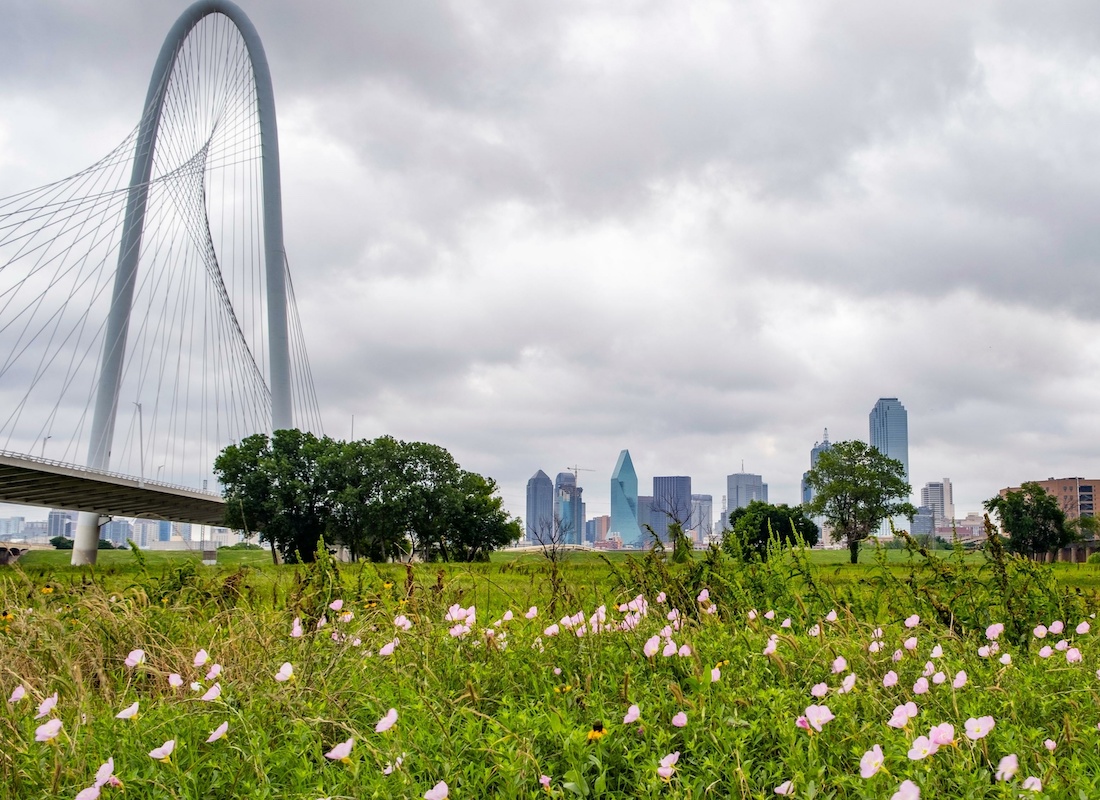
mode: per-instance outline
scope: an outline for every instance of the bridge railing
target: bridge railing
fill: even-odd
[[[126,474],[94,469],[84,466],[56,460],[0,449],[0,457],[9,457],[44,465],[63,468],[80,472],[88,475],[115,478],[138,482],[144,486],[151,485],[156,487],[186,491],[220,498],[221,494],[217,492],[135,476]]]

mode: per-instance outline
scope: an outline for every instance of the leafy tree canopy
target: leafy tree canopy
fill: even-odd
[[[819,537],[819,530],[816,524],[806,517],[801,506],[773,505],[756,499],[745,507],[736,509],[730,513],[730,529],[724,541],[730,543],[728,550],[738,546],[743,554],[752,554],[762,559],[766,556],[769,543],[773,540],[785,546],[796,544],[799,539],[810,547],[816,544]]]
[[[74,546],[74,540],[63,536],[56,536],[49,539],[49,544],[58,550],[72,550]]]
[[[214,463],[227,501],[227,525],[261,533],[261,537],[288,560],[313,560],[318,539],[347,546],[353,557],[384,560],[416,550],[427,559],[474,561],[487,559],[489,552],[520,537],[520,523],[506,515],[493,480],[461,469],[446,449],[429,443],[399,441],[387,436],[368,441],[343,442],[293,430],[276,432],[272,438],[258,434],[226,448]]]
[[[857,563],[859,543],[870,536],[885,519],[895,516],[913,517],[917,510],[907,499],[911,493],[911,487],[905,479],[904,466],[864,442],[853,440],[833,444],[831,448],[822,452],[816,465],[807,473],[806,482],[814,491],[814,498],[805,507],[805,513],[810,517],[823,516],[831,528],[834,541],[845,541],[849,548],[851,564]]]
[[[1056,498],[1036,482],[1024,482],[1019,490],[1007,492],[985,501],[984,506],[987,511],[998,515],[1002,529],[1008,534],[1007,550],[1022,555],[1031,555],[1053,551],[1069,544],[1074,537],[1067,527],[1065,514],[1060,507]]]

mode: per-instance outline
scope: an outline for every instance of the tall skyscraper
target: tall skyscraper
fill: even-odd
[[[816,442],[810,452],[810,464],[811,470],[816,467],[821,454],[831,448],[831,444],[828,439],[828,431],[826,427],[824,431],[823,438],[820,442]],[[804,472],[801,484],[802,504],[809,503],[813,498],[814,491],[807,483],[808,472]]]
[[[764,502],[768,502],[768,486],[763,481],[761,475],[746,473],[735,473],[727,476],[727,513],[746,506],[755,499]]]
[[[693,494],[691,498],[692,504],[692,534],[695,541],[701,543],[706,543],[713,532],[713,499],[711,495],[699,494]]]
[[[908,437],[907,411],[897,398],[880,398],[871,411],[869,417],[869,443],[885,455],[900,462],[904,466],[904,480],[909,483]],[[909,524],[902,516],[893,519],[894,528],[905,528]],[[881,535],[890,536],[889,520],[883,522]]]
[[[526,496],[526,537],[529,541],[537,543],[542,542],[549,543],[549,537],[553,534],[554,518],[554,485],[548,475],[540,469],[527,481]]]
[[[955,513],[953,501],[953,490],[949,478],[944,478],[942,482],[928,482],[921,490],[921,505],[929,508],[934,518],[936,525],[949,525],[954,519]]]
[[[646,526],[651,527],[655,533],[660,534],[660,521],[664,517],[654,512],[654,497],[639,495],[637,517],[640,533],[639,545],[647,548],[653,546],[652,537]]]
[[[623,543],[633,544],[642,540],[642,532],[639,524],[638,491],[637,476],[628,450],[624,449],[619,456],[612,474],[610,488],[611,518],[609,534],[616,532]]]
[[[585,530],[584,504],[582,498],[583,489],[577,485],[575,475],[570,472],[558,473],[555,481],[554,502],[554,518],[559,528],[556,532],[556,542],[563,544],[582,544]]]
[[[685,533],[692,524],[691,517],[692,506],[691,481],[690,476],[662,476],[653,478],[653,492],[655,511],[653,527],[660,537],[662,542],[668,542],[668,527],[674,521],[680,522]]]

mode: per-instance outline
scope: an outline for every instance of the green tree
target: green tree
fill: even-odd
[[[74,546],[74,540],[68,538],[63,536],[56,536],[49,539],[49,544],[58,550],[72,550]]]
[[[1073,540],[1073,535],[1067,528],[1065,514],[1060,507],[1056,498],[1036,482],[1024,482],[1019,490],[1007,492],[985,501],[984,506],[988,512],[996,513],[999,518],[1002,530],[1008,534],[1007,548],[1010,552],[1030,556],[1055,550],[1065,546]]]
[[[793,545],[799,539],[810,547],[816,544],[819,537],[819,530],[816,524],[807,517],[800,506],[792,507],[785,504],[774,505],[754,499],[749,505],[732,511],[729,516],[730,530],[725,539],[731,543],[727,549],[733,549],[735,541],[742,554],[751,553],[762,559],[766,556],[769,543],[774,539],[787,546]]]
[[[836,443],[829,449],[822,452],[817,463],[806,476],[806,482],[814,491],[814,497],[804,508],[808,517],[822,516],[831,527],[834,541],[844,541],[849,548],[851,564],[857,563],[859,543],[869,537],[885,519],[901,515],[912,518],[917,509],[907,501],[912,489],[905,479],[904,465],[864,442],[853,440]]]
[[[317,543],[325,531],[329,515],[328,488],[322,481],[320,461],[333,447],[333,440],[293,429],[275,431],[270,438],[265,434],[255,434],[225,448],[215,460],[214,471],[222,485],[226,504],[225,525],[248,532],[260,531],[260,539],[271,544],[273,558],[277,549],[287,563],[315,560]]]

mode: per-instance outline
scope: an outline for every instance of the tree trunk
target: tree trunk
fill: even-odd
[[[859,539],[851,539],[848,543],[850,554],[850,563],[854,565],[858,563]]]

